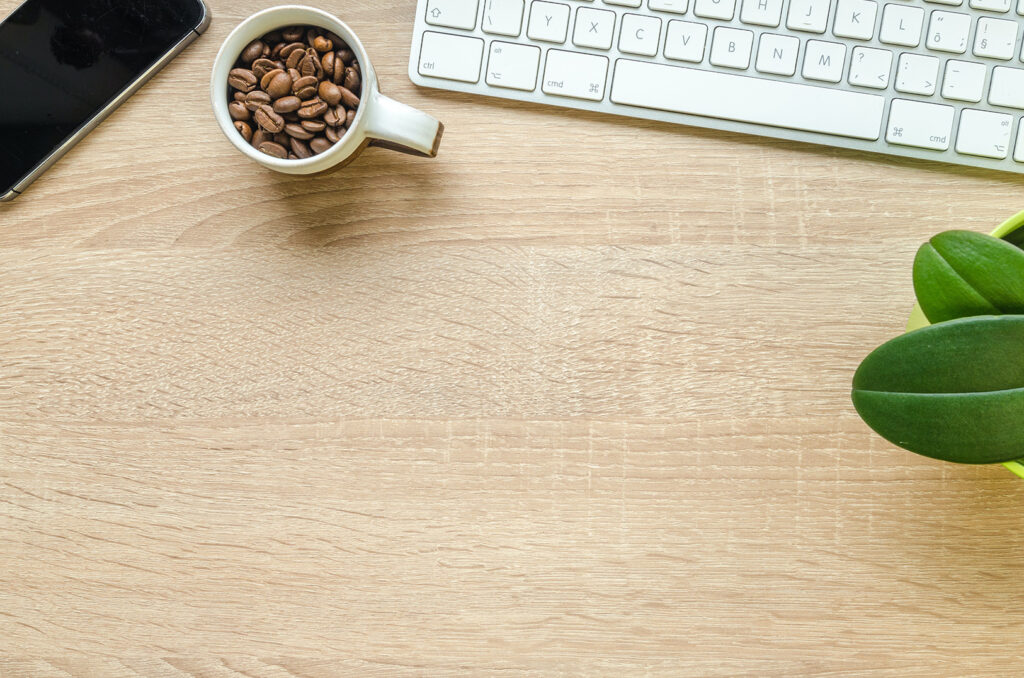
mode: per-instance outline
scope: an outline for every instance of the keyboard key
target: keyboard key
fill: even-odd
[[[877,12],[877,3],[870,0],[839,0],[837,7],[833,32],[837,37],[841,37],[865,40],[870,40],[874,34],[875,19]]]
[[[530,39],[539,41],[556,43],[560,44],[566,42],[570,13],[569,5],[547,2],[543,0],[534,0],[531,6],[530,16],[527,34]]]
[[[788,76],[794,75],[796,71],[797,56],[800,46],[800,39],[793,37],[766,33],[761,35],[755,66],[756,70],[760,72]]]
[[[974,9],[978,9],[983,10],[1002,13],[1008,12],[1011,7],[1011,0],[970,0],[969,6]]]
[[[871,140],[879,138],[885,101],[884,97],[794,83],[623,59],[617,62],[612,87],[611,100],[616,103],[653,109]]]
[[[963,4],[963,0],[923,0],[929,3],[946,5],[953,6],[960,6]]]
[[[973,53],[978,56],[989,57],[1004,60],[1011,60],[1014,56],[1018,26],[1016,21],[988,18],[979,19],[977,28]]]
[[[806,79],[837,83],[841,81],[844,70],[846,50],[846,46],[842,44],[815,40],[811,40],[806,43],[804,62],[802,74]]]
[[[423,33],[422,45],[418,69],[419,74],[424,76],[471,83],[479,82],[483,55],[484,41],[480,39],[433,32]]]
[[[637,8],[641,7],[642,1],[640,0],[603,0],[603,4],[610,5]]]
[[[970,102],[980,102],[982,97],[986,73],[986,66],[979,63],[954,60],[949,60],[946,65],[941,96],[947,99]]]
[[[514,89],[525,91],[532,91],[536,89],[541,53],[540,48],[526,45],[497,41],[491,43],[489,60],[485,79],[488,85],[501,88]]]
[[[514,37],[518,37],[521,33],[525,6],[524,0],[484,0],[484,10],[482,24],[482,29],[485,33]]]
[[[959,13],[940,11],[934,11],[931,16],[926,42],[926,46],[930,49],[939,51],[962,54],[966,52],[972,21],[970,15]]]
[[[988,100],[990,104],[1024,109],[1024,70],[1004,67],[996,67],[993,71]]]
[[[699,17],[726,20],[732,20],[735,12],[735,0],[696,0],[694,10],[695,15]]]
[[[895,89],[901,92],[929,96],[934,94],[938,77],[939,59],[935,57],[908,53],[904,53],[900,57],[897,69],[897,75]]]
[[[826,28],[830,9],[830,0],[790,0],[790,7],[787,19],[787,27],[792,30],[816,33],[824,33]]]
[[[957,152],[972,155],[1000,159],[1007,158],[1013,122],[1013,118],[1008,115],[970,109],[965,109],[962,113],[955,147]]]
[[[901,99],[894,99],[891,105],[889,121],[885,138],[889,143],[935,150],[945,150],[949,148],[953,120],[955,109],[951,106],[926,103]]]
[[[616,20],[616,15],[614,11],[586,8],[578,8],[573,38],[573,42],[576,46],[607,50],[613,45]]]
[[[857,46],[853,50],[850,72],[848,80],[851,84],[876,89],[884,89],[888,87],[892,65],[893,55],[889,50]]]
[[[719,27],[714,30],[710,59],[712,65],[738,69],[745,69],[749,67],[754,32],[738,29]]]
[[[889,3],[884,8],[879,40],[884,43],[914,47],[919,46],[924,17],[924,10],[920,8]]]
[[[634,14],[625,14],[622,19],[622,26],[620,34],[619,50],[624,53],[645,56],[653,56],[657,54],[659,48],[661,35],[661,18],[645,16]]]
[[[688,0],[649,0],[648,5],[650,10],[679,14],[685,14],[688,8]]]
[[[428,24],[459,29],[472,30],[476,27],[476,22],[478,6],[478,0],[427,0],[426,20]]]
[[[778,27],[780,23],[783,4],[783,0],[743,0],[740,21],[747,24],[771,27]]]
[[[668,59],[698,63],[703,61],[708,30],[707,25],[677,20],[673,20],[668,23],[666,42],[663,55]]]
[[[546,94],[596,101],[600,101],[604,98],[609,62],[608,58],[604,57],[552,49],[548,51],[542,89]]]
[[[1024,123],[1019,125],[1013,158],[1017,162],[1024,163]]]

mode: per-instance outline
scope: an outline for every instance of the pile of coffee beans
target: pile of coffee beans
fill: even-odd
[[[229,111],[236,128],[245,140],[261,152],[282,159],[305,159],[325,152],[341,139],[352,124],[360,104],[361,86],[360,65],[350,47],[337,35],[316,27],[294,26],[271,32],[247,45],[229,75]]]

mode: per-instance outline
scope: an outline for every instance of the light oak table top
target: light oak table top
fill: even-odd
[[[910,264],[920,242],[952,226],[986,231],[1022,206],[1022,181],[1007,175],[417,89],[405,76],[414,0],[328,4],[363,36],[388,93],[443,118],[449,130],[435,162],[373,149],[344,171],[314,178],[278,177],[241,159],[216,128],[207,99],[208,68],[221,41],[238,20],[271,2],[214,1],[212,29],[15,203],[0,208],[0,674],[6,677],[558,675],[827,676],[1006,676],[1020,673],[1024,484],[1000,467],[953,467],[901,452],[870,434],[853,412],[847,393],[854,368],[870,349],[898,332],[912,303]]]

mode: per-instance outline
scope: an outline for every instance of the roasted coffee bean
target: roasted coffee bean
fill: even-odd
[[[277,68],[273,60],[265,58],[260,58],[253,62],[252,67],[252,71],[255,75],[255,76],[261,80],[269,72]]]
[[[355,55],[353,51],[346,47],[347,48],[340,49],[337,54],[337,58],[341,60],[346,66],[350,66],[355,59]]]
[[[336,127],[341,124],[342,124],[343,120],[337,115],[336,110],[332,108],[325,112],[323,119],[324,123],[330,127]]]
[[[268,155],[282,159],[288,158],[288,151],[284,146],[272,141],[267,141],[259,145],[258,150]]]
[[[290,142],[290,147],[293,153],[300,159],[305,159],[313,156],[308,145],[303,141],[293,137]]]
[[[251,145],[256,148],[265,141],[272,140],[272,137],[263,129],[257,127],[252,133]]]
[[[302,104],[302,100],[296,96],[287,96],[279,99],[273,103],[274,110],[280,114],[292,113],[298,110]]]
[[[301,125],[306,131],[317,133],[323,132],[327,126],[322,120],[314,120],[302,120]]]
[[[328,150],[332,147],[332,143],[323,137],[317,137],[308,143],[310,148],[317,155],[321,154]]]
[[[285,128],[285,120],[268,105],[263,105],[255,112],[254,117],[258,125],[269,132],[277,134]]]
[[[282,71],[272,78],[265,89],[268,94],[275,100],[282,97],[290,95],[292,88],[292,78],[287,73]]]
[[[357,94],[361,89],[361,77],[359,73],[356,69],[350,67],[346,69],[345,74],[344,86],[352,92]]]
[[[240,58],[247,65],[252,64],[257,59],[263,56],[266,45],[260,40],[256,40],[252,42],[244,49]]]
[[[340,136],[334,127],[326,127],[324,134],[328,141],[330,141],[333,145],[339,142],[341,137]]]
[[[287,58],[285,63],[287,68],[290,70],[298,68],[299,64],[305,55],[303,51],[296,50],[291,53]]]
[[[322,29],[311,27],[306,29],[305,38],[307,44],[312,45],[315,39],[322,34]]]
[[[285,119],[286,123],[295,123],[297,124],[301,122],[301,120],[295,111],[290,113],[285,113],[281,115]]]
[[[321,53],[330,52],[333,48],[333,42],[322,36],[317,36],[309,43],[317,52]]]
[[[290,144],[290,138],[287,134],[282,131],[282,132],[275,134],[273,138],[274,142],[286,147]]]
[[[306,130],[299,124],[287,124],[284,131],[290,136],[302,140],[311,140],[315,135],[314,133]]]
[[[250,112],[242,102],[232,101],[228,107],[229,113],[233,121],[248,121],[250,118]]]
[[[287,43],[278,42],[272,49],[269,57],[276,60],[280,58],[280,53],[286,45]]]
[[[356,114],[356,110],[349,110],[346,115],[345,126],[346,128],[350,128],[355,120]]]
[[[247,69],[237,68],[230,70],[228,78],[228,82],[230,86],[237,90],[247,93],[253,90],[258,85],[258,80],[252,71]]]
[[[302,42],[297,41],[286,45],[282,49],[280,53],[280,57],[287,59],[294,53],[297,51],[304,54],[306,50],[306,45]]]
[[[284,70],[279,68],[270,71],[265,74],[261,79],[260,84],[261,89],[266,91],[271,81],[278,75],[285,72]]]
[[[321,64],[326,78],[332,78],[334,73],[335,54],[333,51],[329,51],[321,58]]]
[[[280,31],[273,31],[263,36],[262,40],[269,45],[273,45],[282,42],[283,39]]]
[[[293,93],[297,96],[304,100],[311,98],[316,96],[318,80],[313,76],[306,76],[296,80],[293,84]]]
[[[303,76],[315,76],[317,69],[315,63],[315,59],[305,56],[299,64],[298,69]]]
[[[282,29],[281,36],[282,34],[282,39],[288,42],[295,42],[300,40],[304,37],[305,29],[299,25]]]
[[[247,95],[242,92],[235,92],[233,96],[233,101],[245,102]]]
[[[338,86],[326,80],[320,83],[318,90],[319,97],[331,106],[335,106],[341,102],[342,95],[341,90]]]
[[[318,99],[303,102],[303,107],[298,110],[299,117],[303,119],[312,119],[323,116],[329,108],[327,103],[326,103]]]
[[[260,106],[271,103],[271,96],[262,90],[257,90],[246,95],[245,105],[248,110],[253,112],[257,110]]]
[[[253,132],[251,126],[247,122],[241,121],[236,121],[234,125],[241,135],[246,142],[251,142],[253,136]]]
[[[360,100],[352,91],[344,87],[340,87],[342,101],[347,108],[352,109],[359,108]]]

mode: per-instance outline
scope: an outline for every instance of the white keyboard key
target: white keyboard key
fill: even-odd
[[[871,0],[839,0],[837,7],[833,33],[838,37],[850,38],[864,40],[870,40],[874,34],[875,19],[877,12],[877,3]]]
[[[1018,0],[1017,7],[1017,14],[1022,15],[1024,15],[1024,0]]]
[[[806,43],[804,62],[802,74],[806,79],[837,83],[841,81],[844,70],[846,50],[846,46],[842,44],[815,40],[811,40]]]
[[[578,46],[606,50],[610,49],[614,40],[616,16],[614,11],[586,8],[578,8],[572,43]]]
[[[974,9],[978,9],[983,10],[1002,13],[1008,12],[1011,7],[1011,0],[970,0],[969,6]]]
[[[548,2],[541,0],[534,0],[531,6],[529,24],[527,34],[530,39],[545,42],[564,43],[567,36],[570,12],[569,6],[564,4]]]
[[[1017,162],[1024,163],[1024,123],[1019,125],[1019,126],[1013,159]]]
[[[1007,158],[1014,118],[1008,115],[970,109],[966,109],[962,111],[955,149],[958,153],[1000,159]]]
[[[640,0],[603,0],[603,4],[617,6],[627,7],[634,8],[639,8],[643,2]],[[592,0],[585,0],[590,1]]]
[[[542,89],[546,94],[596,101],[600,101],[604,98],[609,62],[608,58],[604,57],[552,49],[548,51]]]
[[[480,39],[433,32],[423,33],[422,45],[418,69],[419,74],[424,76],[473,83],[479,82],[483,55],[484,41]]]
[[[960,6],[963,4],[963,0],[923,0],[928,3],[945,5],[954,6]]]
[[[688,8],[688,0],[649,0],[648,5],[650,10],[679,14],[685,14]]]
[[[995,67],[993,71],[988,99],[990,104],[1024,109],[1024,70],[1004,67]]]
[[[935,93],[938,78],[939,58],[930,56],[905,53],[900,56],[897,73],[895,89],[900,92],[929,96]]]
[[[986,68],[984,64],[954,60],[947,61],[941,94],[943,98],[960,101],[971,102],[980,102],[982,97],[986,73]]]
[[[924,10],[920,8],[889,3],[884,8],[879,40],[884,43],[905,46],[916,47],[920,42],[921,33],[924,17]]]
[[[653,56],[657,54],[660,45],[661,33],[661,18],[632,14],[625,14],[622,19],[622,26],[620,35],[619,50],[624,53],[645,56]]]
[[[830,9],[830,0],[790,0],[790,8],[787,17],[787,27],[792,30],[816,33],[824,33],[826,28]]]
[[[884,89],[888,87],[892,65],[893,55],[889,50],[857,46],[853,49],[849,79],[850,84],[877,89]]]
[[[667,59],[698,63],[702,61],[704,57],[708,28],[703,24],[674,20],[669,22],[667,29],[667,35],[664,54]]]
[[[732,20],[735,12],[735,0],[696,0],[694,8],[695,15],[699,17],[726,20]]]
[[[740,21],[747,24],[771,27],[776,27],[780,25],[783,4],[783,0],[743,0]]]
[[[521,33],[525,6],[524,0],[484,0],[484,11],[482,23],[482,28],[485,33],[514,37],[518,37]]]
[[[536,89],[541,53],[541,48],[520,44],[495,41],[491,43],[489,60],[485,79],[488,85],[496,87],[526,91],[532,91]]]
[[[712,65],[738,69],[745,69],[749,67],[754,32],[746,30],[718,27],[714,32],[710,57],[710,61]]]
[[[945,150],[949,148],[954,113],[955,109],[951,106],[926,103],[901,99],[894,99],[891,105],[889,121],[885,138],[889,143],[935,150]]]
[[[788,76],[794,75],[796,71],[797,56],[800,48],[800,40],[794,37],[765,33],[760,38],[755,67],[760,72]]]
[[[478,0],[427,0],[426,23],[433,25],[468,30],[473,30],[476,26],[476,22],[478,6]]]
[[[885,99],[880,96],[689,68],[685,68],[622,59],[617,62],[610,99],[616,103],[653,109],[871,140],[879,138]]]
[[[978,56],[989,57],[1008,61],[1014,57],[1018,26],[1016,21],[988,18],[979,19],[977,28],[973,53]]]
[[[946,52],[962,54],[966,52],[972,21],[970,15],[959,13],[940,11],[936,11],[932,13],[926,40],[926,45],[929,49]]]

